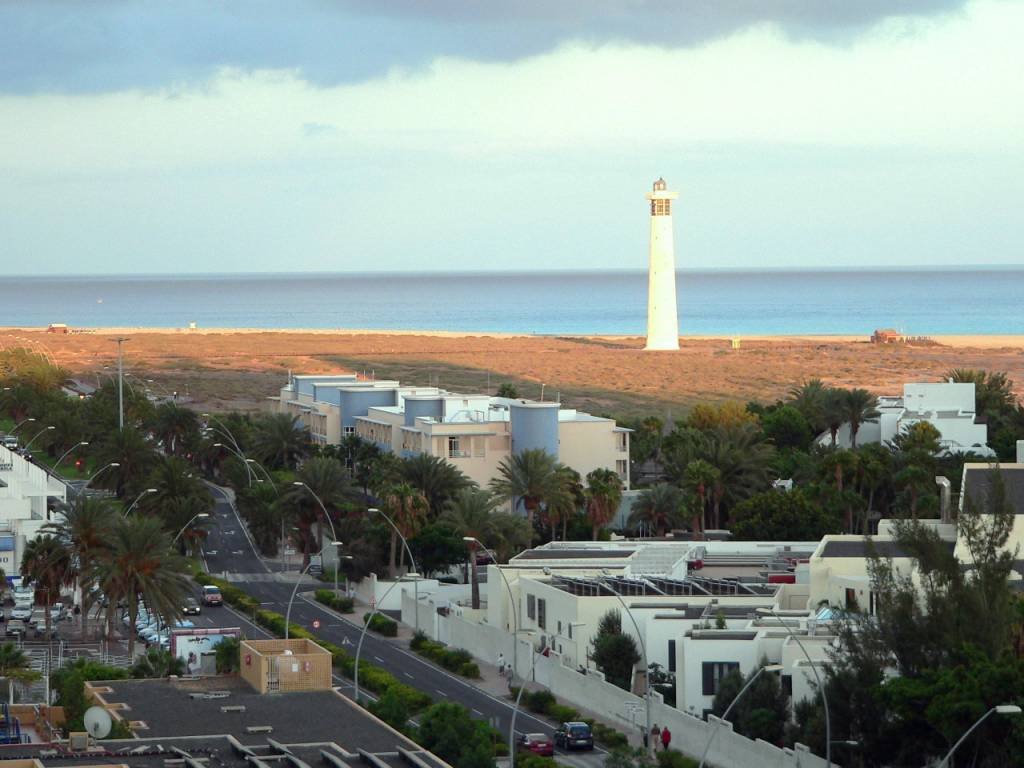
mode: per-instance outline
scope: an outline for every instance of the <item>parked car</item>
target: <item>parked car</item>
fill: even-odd
[[[542,733],[529,733],[524,735],[521,741],[521,747],[540,756],[551,757],[554,755],[554,742],[552,738]]]
[[[53,604],[50,608],[51,621],[56,622],[60,621],[68,616],[65,606],[61,601]]]
[[[573,721],[563,723],[554,733],[554,744],[567,750],[578,749],[592,750],[595,746],[591,729],[587,723]]]
[[[223,602],[223,597],[218,587],[211,585],[207,585],[203,587],[203,604],[210,606],[220,606]]]
[[[46,638],[47,634],[46,622],[45,619],[39,619],[32,624],[32,628],[34,631],[36,637]],[[57,637],[57,628],[51,624],[49,635],[52,638]]]
[[[201,615],[201,608],[197,600],[193,597],[188,597],[185,601],[182,610],[183,615]]]
[[[31,605],[26,606],[22,605],[18,605],[10,613],[12,619],[20,621],[27,621],[31,619],[33,614],[33,606]]]
[[[6,631],[6,635],[12,637],[21,637],[25,635],[26,631],[26,626],[23,620],[12,620],[7,622]]]

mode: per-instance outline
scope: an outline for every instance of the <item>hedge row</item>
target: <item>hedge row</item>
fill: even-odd
[[[539,690],[534,692],[524,691],[521,700],[521,705],[530,711],[539,714],[545,715],[559,722],[581,721],[590,725],[595,740],[609,749],[628,746],[628,740],[626,735],[616,730],[590,718],[582,718],[578,710],[571,707],[558,703],[554,695],[548,690]],[[515,699],[519,691],[518,687],[512,687],[509,698]]]
[[[421,630],[414,635],[410,645],[413,650],[420,655],[433,661],[448,670],[465,677],[475,679],[480,679],[480,671],[471,654],[463,649],[450,649],[442,643],[431,640]]]
[[[353,598],[336,595],[333,590],[323,589],[317,589],[314,594],[316,601],[340,613],[347,614],[353,613],[354,607],[354,602]]]
[[[364,614],[363,618],[364,624],[368,621],[370,630],[387,637],[396,637],[398,632],[398,627],[397,622],[380,613],[370,613]]]

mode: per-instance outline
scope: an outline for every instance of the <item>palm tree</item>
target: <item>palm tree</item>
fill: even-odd
[[[96,479],[95,484],[104,487],[113,489],[119,498],[125,496],[126,488],[138,486],[143,482],[158,459],[156,451],[139,430],[127,424],[124,429],[110,432],[99,448],[96,462],[101,466],[110,463],[116,463],[120,465],[105,472]]]
[[[418,490],[427,500],[431,516],[436,516],[441,512],[447,501],[454,497],[459,490],[468,486],[472,483],[459,469],[443,458],[425,453],[419,453],[402,460],[402,475],[407,482]]]
[[[24,685],[30,684],[41,678],[40,673],[31,669],[30,660],[26,653],[11,642],[4,642],[0,647],[0,679],[7,679],[9,687],[9,703],[14,704],[14,682]]]
[[[186,673],[185,660],[160,647],[148,648],[146,653],[139,658],[131,669],[132,678],[165,678],[175,675],[180,676]]]
[[[28,542],[22,555],[21,566],[22,576],[35,582],[37,590],[42,590],[46,596],[45,611],[44,617],[47,637],[50,637],[51,623],[50,607],[60,595],[61,589],[75,582],[75,568],[69,551],[59,539],[51,534],[42,534]]]
[[[816,435],[825,429],[828,425],[825,420],[825,404],[827,388],[823,381],[818,378],[811,378],[801,384],[790,389],[788,402],[799,410],[811,426]]]
[[[658,536],[664,536],[667,530],[678,524],[681,518],[682,495],[676,486],[666,483],[659,483],[643,491],[633,503],[629,520],[629,525],[634,528],[644,525],[654,529]]]
[[[857,446],[857,434],[862,424],[877,422],[881,412],[877,411],[878,399],[865,389],[855,388],[844,392],[845,402],[845,420],[850,424],[851,446],[855,450]]]
[[[541,510],[542,519],[547,523],[551,530],[552,540],[557,539],[557,526],[562,525],[562,540],[566,540],[568,523],[586,506],[586,498],[579,473],[570,467],[558,463],[551,488],[546,497]]]
[[[317,523],[318,533],[317,537],[318,551],[323,549],[323,531],[328,522],[322,519],[324,510],[309,491],[313,492],[323,504],[332,520],[336,519],[338,510],[353,497],[353,490],[342,465],[338,459],[327,457],[315,457],[305,461],[296,474],[297,479],[310,489],[292,486],[286,494],[286,500],[297,508],[296,522],[304,539],[308,543],[313,522]],[[307,545],[306,556],[310,554]]]
[[[825,391],[823,402],[822,418],[830,434],[832,448],[836,447],[838,432],[847,416],[847,400],[845,391],[839,388],[830,388]]]
[[[775,449],[767,440],[757,425],[747,423],[728,427],[718,427],[708,433],[702,447],[702,458],[719,472],[711,487],[712,525],[720,529],[722,522],[721,508],[723,504],[731,505],[743,500],[767,487],[771,465],[775,455]]]
[[[473,537],[475,541],[469,542],[469,559],[471,571],[472,608],[478,609],[480,605],[477,559],[478,540],[495,546],[496,532],[494,524],[495,512],[500,502],[490,491],[476,488],[463,488],[448,502],[438,521],[446,523],[466,537]]]
[[[860,463],[858,454],[853,451],[839,448],[827,452],[823,457],[822,468],[827,472],[831,474],[835,481],[838,498],[844,498],[844,487],[846,478],[852,476],[856,471]],[[845,529],[847,533],[853,533],[853,507],[848,503],[845,507]],[[852,501],[847,497],[845,501]]]
[[[172,456],[178,455],[180,451],[199,431],[199,421],[195,411],[187,408],[182,408],[171,402],[164,402],[156,408],[153,427],[155,433],[159,438],[166,453]]]
[[[161,516],[166,506],[184,499],[194,500],[194,505],[198,507],[197,512],[209,512],[213,507],[213,499],[209,491],[195,471],[194,467],[183,459],[173,456],[158,458],[155,469],[147,478],[146,482],[152,487],[156,489],[155,493],[149,494],[141,500],[137,508],[141,511],[156,512]]]
[[[107,539],[109,531],[117,519],[113,509],[107,500],[83,496],[79,496],[74,503],[65,509],[62,518],[43,528],[53,533],[61,541],[75,563],[76,591],[81,607],[83,637],[88,635],[88,615],[93,603],[96,564],[107,545]]]
[[[497,512],[492,516],[493,538],[494,543],[492,547],[499,562],[506,562],[530,546],[533,532],[527,520],[522,516],[505,512]]]
[[[255,425],[252,453],[263,463],[272,468],[293,468],[299,459],[307,455],[310,450],[309,438],[305,430],[293,416],[283,413],[271,413],[263,416]]]
[[[944,380],[962,383],[975,383],[976,413],[989,416],[1007,408],[1012,408],[1016,403],[1016,396],[1013,389],[1013,383],[1004,372],[993,372],[970,369],[954,369],[944,374]]]
[[[503,500],[512,502],[515,507],[521,501],[527,513],[527,518],[532,528],[535,513],[545,500],[556,490],[558,463],[556,457],[542,449],[530,449],[516,453],[500,462],[498,469],[499,476],[491,480],[490,486],[493,493]]]
[[[623,484],[617,473],[609,469],[599,467],[586,475],[587,485],[585,492],[587,514],[592,528],[592,537],[596,542],[600,530],[612,520],[617,512],[622,499],[623,491]]]
[[[694,537],[698,540],[703,538],[707,508],[712,489],[716,487],[720,478],[720,471],[703,459],[698,459],[689,463],[684,471],[683,480],[684,486],[694,494],[697,500],[691,525]]]
[[[909,511],[912,519],[917,520],[918,508],[922,495],[934,487],[934,474],[921,465],[912,463],[907,465],[894,476],[895,485],[905,491],[909,497]]]
[[[143,600],[151,612],[167,622],[180,618],[182,599],[190,587],[184,560],[171,549],[170,537],[156,518],[134,516],[126,520],[119,519],[109,533],[109,545],[102,553],[96,568],[96,579],[108,600],[106,619],[109,632],[119,611],[118,604],[123,604],[128,612],[130,627],[134,627],[137,618],[139,599]],[[134,633],[129,633],[129,657],[134,655]]]
[[[384,509],[406,540],[421,529],[426,520],[428,511],[428,503],[425,497],[409,483],[400,482],[387,489],[382,500]],[[389,560],[389,573],[393,579],[397,573],[397,552],[398,532],[391,529]]]

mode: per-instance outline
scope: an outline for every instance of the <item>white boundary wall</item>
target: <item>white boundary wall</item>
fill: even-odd
[[[644,700],[605,681],[602,674],[592,670],[585,675],[564,664],[559,654],[552,652],[546,657],[534,653],[529,640],[519,639],[516,660],[520,677],[527,677],[532,663],[534,681],[550,689],[564,703],[588,710],[626,733],[635,741],[646,727]],[[799,743],[794,749],[782,748],[761,740],[752,740],[733,732],[731,723],[723,721],[708,756],[708,763],[721,768],[826,768],[826,761]],[[503,630],[473,620],[467,614],[475,612],[453,606],[448,617],[437,614],[430,601],[425,601],[436,618],[427,623],[424,611],[420,613],[421,629],[435,628],[434,638],[451,646],[465,649],[478,659],[493,664],[500,652],[508,663],[512,661],[513,636]],[[654,692],[651,704],[651,721],[662,727],[668,726],[673,735],[672,746],[693,757],[699,757],[718,719],[713,717],[707,722],[663,703],[660,694]],[[403,619],[412,618],[412,598],[407,598],[403,603]]]

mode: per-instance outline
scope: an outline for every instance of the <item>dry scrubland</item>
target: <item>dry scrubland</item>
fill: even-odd
[[[686,338],[679,353],[643,353],[643,339],[622,337],[548,337],[324,331],[173,331],[113,329],[63,336],[36,330],[0,330],[0,346],[38,346],[74,375],[93,384],[114,369],[117,346],[108,339],[120,333],[131,337],[126,348],[126,371],[156,381],[155,390],[187,391],[200,407],[254,409],[281,386],[288,370],[307,373],[357,372],[462,390],[485,391],[489,380],[493,391],[502,382],[513,382],[524,396],[538,397],[543,382],[549,399],[559,394],[568,406],[615,415],[682,413],[696,401],[775,400],[794,383],[815,375],[834,385],[864,387],[876,393],[898,393],[904,381],[934,380],[953,367],[983,368],[1006,371],[1024,397],[1024,337],[939,337],[937,347],[878,346],[850,337],[781,337],[743,338],[741,350],[732,350],[727,338]]]

